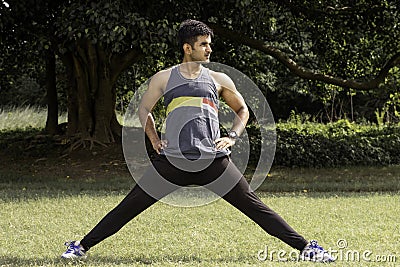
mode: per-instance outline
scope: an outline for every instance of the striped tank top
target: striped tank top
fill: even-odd
[[[230,150],[216,150],[214,142],[220,135],[218,112],[219,103],[216,85],[210,75],[210,70],[202,66],[199,76],[194,79],[190,79],[186,78],[179,72],[179,65],[172,68],[171,72],[164,95],[164,104],[166,108],[166,118],[162,133],[162,139],[168,140],[168,145],[162,152],[164,155],[176,157],[184,157],[191,160],[217,158],[229,154]]]

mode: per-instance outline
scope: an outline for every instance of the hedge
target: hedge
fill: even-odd
[[[395,165],[400,164],[400,125],[391,126],[363,125],[352,123],[346,120],[341,120],[335,123],[325,124],[308,122],[300,123],[281,122],[276,124],[276,148],[273,165],[292,167],[329,167],[373,165]],[[251,141],[251,153],[250,162],[253,163],[258,159],[259,144],[260,140],[259,136],[259,127],[250,124],[247,129]]]

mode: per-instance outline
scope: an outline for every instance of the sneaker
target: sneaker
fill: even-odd
[[[61,256],[61,258],[68,259],[85,259],[86,257],[86,253],[85,249],[81,246],[79,241],[70,241],[63,244],[66,245],[68,247],[66,251]]]
[[[317,241],[313,240],[301,251],[300,256],[299,255],[300,260],[307,261],[320,262],[327,263],[334,262],[335,260],[329,253],[320,246],[318,245]]]

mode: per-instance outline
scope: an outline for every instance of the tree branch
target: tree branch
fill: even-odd
[[[375,78],[369,81],[361,82],[353,80],[349,80],[335,77],[328,75],[312,71],[300,66],[279,49],[265,44],[261,41],[253,39],[241,33],[224,28],[217,24],[209,23],[209,24],[213,29],[215,33],[234,42],[245,45],[265,53],[275,58],[289,69],[289,71],[298,76],[305,79],[320,81],[346,88],[350,88],[358,90],[369,90],[378,88],[380,84],[384,83],[386,77],[391,68],[397,65],[400,65],[400,52],[397,53],[389,59]]]
[[[113,67],[112,72],[112,76],[111,81],[114,83],[122,71],[124,70],[140,59],[141,59],[143,55],[140,51],[133,49],[131,49],[122,54],[114,55],[112,58],[112,62],[111,66]]]

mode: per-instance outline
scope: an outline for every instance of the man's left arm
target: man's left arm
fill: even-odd
[[[249,116],[249,112],[246,104],[242,96],[237,90],[235,85],[231,78],[225,74],[221,73],[217,73],[213,76],[217,83],[221,88],[219,89],[220,95],[225,101],[228,106],[235,112],[235,116],[232,127],[230,130],[233,134],[231,137],[223,137],[215,140],[217,150],[230,147],[235,144],[236,139],[234,135],[240,136],[245,129]]]

